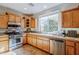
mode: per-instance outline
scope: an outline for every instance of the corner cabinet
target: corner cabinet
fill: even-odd
[[[8,28],[8,16],[6,15],[2,15],[4,16],[0,16],[0,28],[4,28],[2,29],[6,28],[4,29]]]
[[[62,12],[62,27],[65,28],[79,28],[79,8],[76,8],[74,9]]]

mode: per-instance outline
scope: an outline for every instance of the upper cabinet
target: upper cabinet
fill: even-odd
[[[9,21],[12,22],[16,22],[16,16],[13,14],[9,14]]]
[[[12,22],[21,23],[21,17],[15,14],[11,13],[7,13],[9,18],[9,22]]]
[[[27,16],[25,20],[25,26],[29,28],[35,28],[36,24],[35,18],[32,16]]]
[[[20,16],[16,16],[16,23],[20,23],[21,21],[21,17]]]
[[[73,27],[75,28],[79,28],[79,9],[75,10],[74,9],[72,16],[73,14],[72,18],[73,16]]]
[[[36,22],[35,23],[35,18],[33,17],[31,17],[31,28],[35,28]]]
[[[4,16],[0,16],[0,28],[4,28],[2,29],[7,28],[8,28],[8,16],[6,15],[2,15]]]
[[[62,27],[65,28],[79,28],[79,8],[75,8],[77,9],[67,10],[69,11],[64,11],[62,14]]]
[[[72,26],[72,11],[68,12],[64,12],[63,15],[62,26],[66,28],[68,27],[68,28]]]

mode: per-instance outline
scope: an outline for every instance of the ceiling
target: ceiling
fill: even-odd
[[[51,8],[57,5],[59,5],[59,3],[0,3],[0,5],[13,9],[23,13],[29,14],[33,14],[38,13],[41,11]]]

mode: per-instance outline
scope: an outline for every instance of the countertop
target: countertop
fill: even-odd
[[[45,37],[53,40],[55,38],[61,39],[64,40],[68,40],[79,41],[79,38],[71,37],[65,37],[67,36],[63,37],[65,36],[55,35],[49,34],[37,33],[26,33],[29,34],[39,36]]]

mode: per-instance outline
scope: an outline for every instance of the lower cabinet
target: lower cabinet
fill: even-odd
[[[0,44],[0,53],[10,50],[9,49],[8,41],[1,41]]]
[[[54,44],[54,40],[50,40],[50,53],[53,54],[54,54],[54,47],[55,49]]]
[[[66,50],[66,55],[75,55],[75,42],[71,40],[66,40],[65,45],[66,45],[65,48],[66,46],[65,52]]]
[[[32,46],[32,37],[29,35],[27,40],[28,44],[31,44]]]
[[[74,55],[75,54],[75,50],[74,47],[70,46],[66,46],[66,55]]]
[[[36,36],[32,36],[32,45],[35,46],[36,46],[37,42]]]
[[[79,55],[79,42],[77,42],[76,45],[76,55]]]
[[[49,40],[43,40],[43,44],[42,47],[43,45],[43,50],[46,50],[44,51],[49,52],[50,45],[49,41],[51,40],[47,39]]]
[[[38,48],[43,49],[42,44],[43,46],[43,40],[41,39],[37,39],[37,46]]]
[[[23,44],[26,44],[27,43],[26,38],[26,36],[23,36]]]

